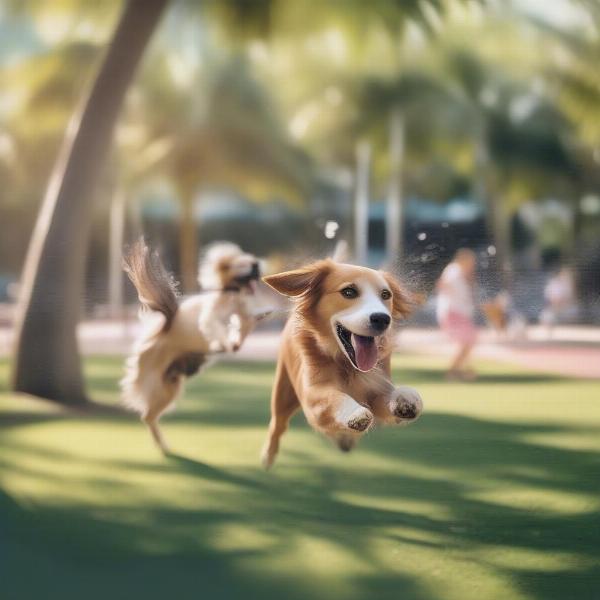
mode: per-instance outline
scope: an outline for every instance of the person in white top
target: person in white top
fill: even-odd
[[[562,267],[559,272],[549,279],[544,290],[545,306],[540,315],[540,322],[547,326],[549,336],[552,332],[553,326],[561,322],[567,322],[571,321],[576,317],[577,311],[577,304],[574,277],[570,269],[566,267]]]
[[[466,367],[467,362],[476,341],[477,333],[473,319],[475,311],[474,284],[476,268],[476,254],[470,249],[463,248],[458,250],[453,259],[444,269],[437,283],[436,288],[438,293],[436,314],[439,325],[451,340],[458,343],[458,350],[454,357],[447,374],[448,379],[472,380],[475,376],[473,370]]]

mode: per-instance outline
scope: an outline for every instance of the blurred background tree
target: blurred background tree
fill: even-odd
[[[14,389],[71,404],[80,404],[86,401],[75,327],[81,310],[87,243],[93,215],[93,199],[122,102],[139,60],[167,2],[163,0],[130,0],[126,4],[90,92],[73,115],[47,187],[46,194],[36,222],[22,275],[13,378]]]

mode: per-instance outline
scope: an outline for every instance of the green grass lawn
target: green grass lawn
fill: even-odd
[[[397,356],[395,380],[418,387],[425,401],[425,415],[412,427],[382,429],[369,433],[354,452],[345,455],[309,429],[298,414],[283,442],[279,460],[271,473],[261,471],[258,456],[266,431],[273,364],[221,363],[191,382],[176,412],[164,419],[164,433],[177,455],[166,459],[158,454],[136,416],[107,412],[70,414],[45,403],[6,393],[6,362],[0,365],[0,597],[6,600],[35,598],[122,599],[146,598],[267,599],[457,599],[600,599],[600,383],[540,376],[496,364],[481,364],[482,377],[474,384],[445,383],[437,359]],[[95,357],[85,364],[93,397],[101,403],[116,403],[120,360]]]

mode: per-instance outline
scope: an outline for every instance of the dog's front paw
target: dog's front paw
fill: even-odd
[[[209,344],[209,349],[210,353],[221,353],[226,351],[227,350],[225,344],[224,344],[220,341],[216,340],[212,340]]]
[[[363,407],[360,407],[349,417],[346,424],[351,429],[358,432],[364,432],[370,427],[373,422],[373,414],[367,409]]]
[[[423,407],[422,400],[419,393],[413,388],[406,386],[398,386],[394,391],[391,399],[389,405],[390,412],[400,421],[412,421],[417,419],[421,414]]]
[[[242,344],[242,337],[240,332],[235,332],[230,334],[226,344],[226,348],[228,352],[237,352],[240,348]]]
[[[265,470],[269,470],[272,466],[275,460],[277,454],[277,450],[273,448],[267,443],[263,448],[261,452],[261,457],[260,455],[262,465]]]
[[[222,346],[224,347],[224,351],[228,353],[232,353],[236,352],[240,349],[241,345],[241,341],[235,341],[229,340]]]
[[[352,398],[346,395],[342,395],[340,404],[339,404],[336,416],[337,420],[344,428],[348,428],[359,433],[366,431],[371,425],[374,419],[373,415],[369,409],[359,404]]]

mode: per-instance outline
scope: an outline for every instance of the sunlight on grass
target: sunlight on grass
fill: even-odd
[[[222,363],[191,382],[176,412],[164,419],[164,432],[177,454],[165,459],[153,448],[149,435],[136,416],[118,412],[76,413],[27,397],[0,392],[0,521],[9,550],[0,575],[10,585],[24,586],[32,598],[42,594],[47,582],[70,582],[89,599],[109,596],[116,585],[131,596],[143,584],[147,598],[160,597],[164,582],[174,577],[187,597],[196,597],[199,583],[209,598],[382,598],[425,599],[518,598],[527,599],[578,598],[597,585],[600,554],[596,532],[599,524],[600,408],[599,382],[551,378],[492,364],[481,364],[481,379],[472,385],[445,383],[440,361],[400,355],[395,361],[395,381],[418,386],[425,400],[425,415],[411,428],[385,428],[368,434],[354,453],[344,455],[307,427],[299,414],[284,438],[278,464],[267,474],[259,467],[258,454],[265,436],[273,364]],[[116,405],[121,364],[116,357],[87,360],[86,371],[94,398]],[[37,579],[23,577],[33,559],[41,568]]]
[[[498,505],[542,513],[546,512],[560,514],[577,514],[594,513],[600,509],[600,498],[593,493],[585,494],[578,492],[568,492],[552,490],[549,485],[546,489],[534,489],[524,486],[509,486],[500,490],[496,488],[471,494],[467,497],[474,499],[488,502]]]

